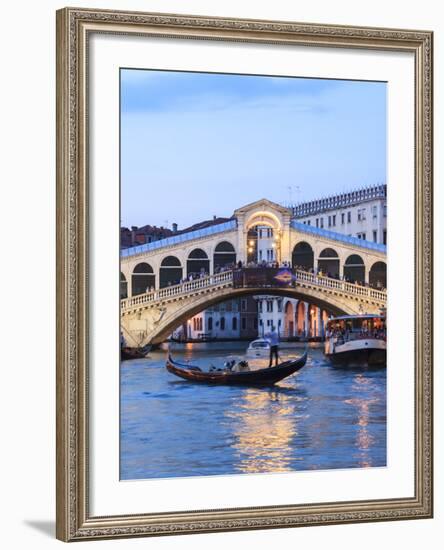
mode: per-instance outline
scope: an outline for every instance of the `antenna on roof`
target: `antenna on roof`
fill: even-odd
[[[287,187],[289,195],[289,201],[288,203],[290,207],[292,204],[292,186],[290,185],[288,186]]]

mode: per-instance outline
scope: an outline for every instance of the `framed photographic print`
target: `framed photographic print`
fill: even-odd
[[[57,302],[57,536],[62,540],[177,534],[432,517],[432,32],[67,8],[57,11]]]

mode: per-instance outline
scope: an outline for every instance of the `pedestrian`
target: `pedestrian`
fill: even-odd
[[[279,354],[278,356],[279,348],[279,336],[276,331],[276,327],[272,325],[272,330],[264,336],[270,344],[270,350],[269,367],[272,367],[273,357],[275,358],[275,366],[277,366],[279,361]]]

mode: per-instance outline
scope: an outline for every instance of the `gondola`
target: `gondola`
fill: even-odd
[[[121,348],[121,360],[123,361],[127,360],[140,359],[144,359],[149,352],[152,346],[151,345],[147,345],[141,348],[134,348],[125,346]]]
[[[256,370],[236,372],[226,370],[207,372],[202,371],[199,367],[182,364],[172,359],[170,353],[165,366],[169,372],[183,379],[194,382],[212,384],[237,385],[272,385],[281,380],[288,377],[298,371],[305,365],[307,358],[307,351],[298,359],[285,361],[276,366]]]

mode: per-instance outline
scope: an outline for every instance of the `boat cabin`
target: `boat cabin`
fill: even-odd
[[[380,315],[360,315],[356,316],[345,316],[333,318],[328,321],[326,329],[326,334],[327,338],[334,337],[341,338],[345,341],[355,340],[364,338],[386,339],[386,320],[384,316]]]

